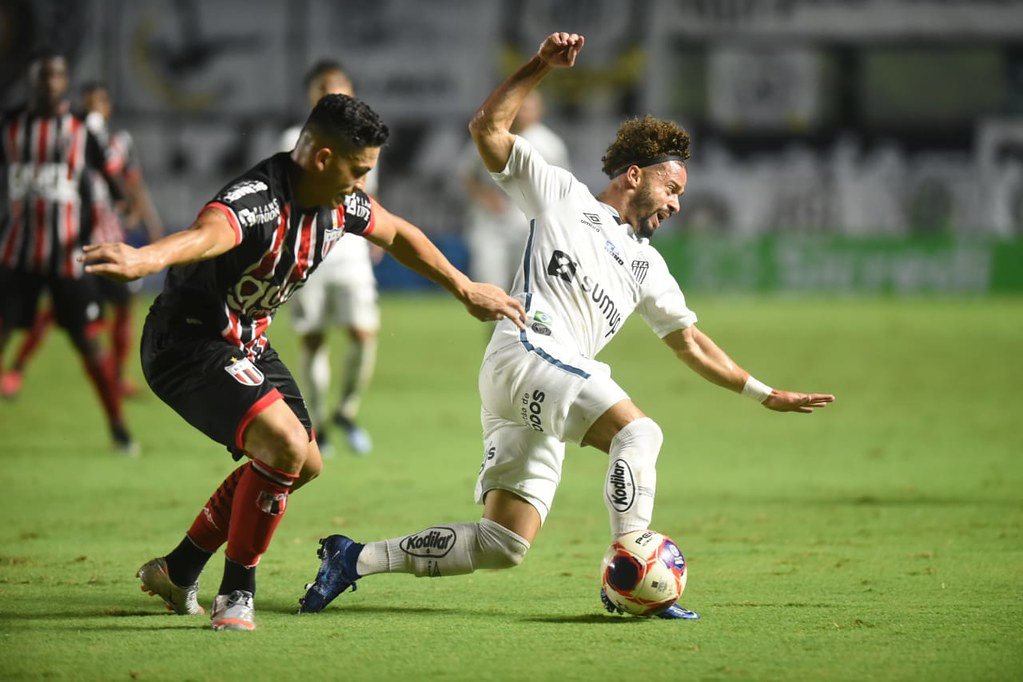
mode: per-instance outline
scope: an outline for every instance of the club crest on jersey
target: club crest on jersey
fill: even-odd
[[[237,381],[243,385],[250,386],[259,386],[265,381],[265,377],[261,371],[247,358],[240,359],[232,358],[230,364],[224,367],[225,371],[229,374]]]
[[[649,261],[643,260],[634,260],[631,264],[632,273],[638,284],[642,284],[649,270]]]
[[[341,238],[344,234],[344,228],[327,228],[324,232],[321,250],[321,259],[326,257],[330,251]]]

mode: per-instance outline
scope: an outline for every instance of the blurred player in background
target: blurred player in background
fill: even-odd
[[[515,284],[527,312],[527,330],[499,321],[484,357],[479,379],[485,454],[475,489],[476,500],[485,507],[479,523],[447,523],[410,535],[362,545],[340,534],[321,540],[321,568],[301,602],[300,612],[317,612],[363,576],[390,571],[435,577],[465,574],[480,568],[507,568],[520,564],[549,512],[560,479],[566,441],[597,448],[609,455],[604,494],[613,537],[650,526],[662,432],[611,378],[609,367],[593,359],[620,329],[634,310],[686,365],[708,381],[755,399],[771,410],[809,413],[832,402],[833,396],[772,390],[741,368],[695,326],[696,319],[661,256],[648,242],[662,222],[677,212],[686,183],[689,135],[675,124],[650,117],[625,121],[603,159],[609,185],[596,197],[569,172],[547,163],[526,140],[511,133],[511,124],[525,97],[555,68],[572,66],[585,41],[580,35],[557,32],[544,40],[537,54],[488,97],[469,126],[479,153],[494,179],[530,219],[530,233]],[[686,620],[698,616],[676,604],[660,617]],[[601,592],[605,607],[615,609]]]
[[[510,287],[520,263],[528,232],[523,214],[493,182],[477,151],[475,143],[469,143],[460,166],[460,175],[469,198],[466,225],[466,238],[470,254],[470,274],[474,279],[492,283],[502,287]],[[525,139],[551,165],[570,170],[567,147],[560,137],[541,122],[543,115],[543,99],[538,91],[532,91],[524,102],[512,124],[512,132]]]
[[[202,210],[191,227],[138,250],[122,243],[87,246],[84,257],[90,272],[122,280],[135,279],[169,267],[164,289],[149,311],[142,339],[142,364],[147,381],[155,393],[192,425],[227,448],[236,459],[251,459],[226,478],[194,520],[182,541],[167,555],[147,562],[137,571],[144,590],[161,597],[178,614],[204,613],[198,602],[198,577],[213,553],[226,543],[224,575],[211,609],[213,629],[252,630],[256,568],[288,506],[289,493],[317,476],[323,464],[303,398],[291,375],[269,343],[266,332],[279,307],[305,282],[345,233],[359,234],[388,251],[401,263],[443,286],[482,321],[508,315],[522,325],[522,305],[493,285],[474,283],[452,266],[419,229],[387,211],[362,191],[366,175],[375,165],[389,130],[366,104],[346,95],[327,95],[312,109],[293,152],[275,154],[227,185]]]
[[[106,165],[109,171],[119,178],[127,193],[127,206],[115,204],[105,178],[95,170],[89,170],[91,198],[91,243],[119,242],[126,240],[125,227],[131,228],[140,223],[145,227],[149,242],[159,239],[163,232],[163,227],[142,176],[133,139],[125,129],[110,133],[108,127],[113,110],[108,87],[101,82],[93,81],[82,86],[81,93],[86,126],[104,148]],[[110,351],[106,356],[122,395],[131,396],[137,392],[137,386],[126,376],[125,368],[132,346],[132,311],[135,295],[141,287],[104,278],[94,278],[104,301],[110,305]],[[18,350],[10,370],[4,375],[2,388],[5,396],[11,397],[20,389],[25,368],[54,321],[53,311],[48,308],[40,311]]]
[[[333,455],[334,449],[328,438],[328,423],[331,419],[343,430],[351,450],[360,455],[368,454],[372,448],[371,437],[356,421],[362,396],[371,379],[375,365],[380,315],[370,242],[352,235],[345,235],[318,268],[316,277],[311,279],[293,296],[292,325],[301,338],[301,369],[306,398],[322,455],[327,459]],[[324,96],[330,94],[354,95],[353,84],[340,63],[332,60],[322,60],[310,68],[303,80],[311,109]],[[331,375],[327,330],[330,325],[344,326],[349,338],[343,371],[340,401],[329,418],[327,397]],[[280,141],[280,151],[291,152],[299,139],[301,125],[285,130]],[[373,197],[377,191],[377,168],[367,175],[364,191]]]
[[[121,410],[121,394],[108,364],[104,362],[98,337],[102,327],[102,299],[95,277],[86,276],[78,258],[83,244],[88,241],[91,224],[91,170],[100,173],[118,201],[123,197],[123,189],[98,140],[65,99],[70,79],[65,57],[51,50],[41,50],[32,57],[28,69],[29,102],[27,106],[5,117],[0,125],[0,164],[6,172],[6,208],[0,228],[0,359],[14,329],[30,327],[35,319],[40,295],[48,290],[57,323],[66,330],[100,398],[114,444],[124,454],[134,454],[138,450],[126,427]],[[18,387],[7,384],[5,392],[15,393]]]

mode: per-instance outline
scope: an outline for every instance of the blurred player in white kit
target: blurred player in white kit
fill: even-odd
[[[356,421],[362,397],[371,380],[375,364],[380,317],[376,282],[373,270],[373,252],[369,242],[354,235],[345,235],[320,266],[316,274],[292,298],[292,326],[301,337],[301,354],[300,370],[307,403],[313,419],[317,442],[324,458],[333,456],[334,448],[327,435],[328,422],[332,421],[341,428],[352,451],[361,456],[372,451],[372,438]],[[321,60],[311,67],[303,80],[311,108],[327,94],[355,95],[353,84],[340,63],[332,60]],[[330,326],[344,327],[349,338],[341,378],[342,386],[339,404],[330,415],[327,396],[331,375],[327,331]],[[299,125],[288,129],[281,136],[279,151],[291,151],[298,140],[301,129]],[[373,197],[377,192],[377,169],[373,168],[367,178],[365,192]]]
[[[470,255],[469,271],[474,279],[509,288],[519,265],[528,234],[528,223],[521,211],[492,180],[476,149],[475,143],[470,143],[463,155],[460,165],[459,174],[469,199],[466,220],[466,240]],[[567,146],[557,134],[541,122],[544,111],[543,99],[538,91],[532,91],[525,100],[511,126],[511,132],[525,138],[550,165],[570,170]]]

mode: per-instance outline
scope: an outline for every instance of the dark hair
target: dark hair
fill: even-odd
[[[83,83],[80,87],[80,92],[83,97],[96,91],[101,90],[106,91],[107,93],[111,92],[108,86],[104,81],[98,80],[90,80]]]
[[[321,98],[310,114],[305,124],[305,128],[312,129],[315,133],[325,136],[350,148],[381,147],[389,138],[389,129],[369,106],[356,98],[341,94],[330,94]]]
[[[601,170],[610,177],[614,177],[618,172],[634,164],[642,165],[646,162],[655,161],[667,157],[676,157],[683,161],[689,158],[690,137],[688,133],[674,122],[658,119],[648,115],[642,119],[638,118],[629,119],[620,126],[615,141],[610,145],[602,158],[603,166]]]
[[[351,80],[343,66],[339,61],[331,59],[321,59],[315,63],[308,69],[303,78],[303,87],[308,90],[314,80],[326,74],[337,72],[342,74],[346,79]]]
[[[28,60],[26,63],[30,66],[38,62],[45,61],[56,58],[60,58],[66,60],[66,56],[60,51],[49,45],[39,45],[32,50],[29,54]]]

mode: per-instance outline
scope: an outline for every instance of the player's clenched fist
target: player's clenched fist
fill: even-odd
[[[538,51],[539,58],[552,67],[558,67],[569,68],[574,66],[577,56],[584,44],[585,40],[584,36],[574,33],[557,32],[547,37],[541,45]]]

